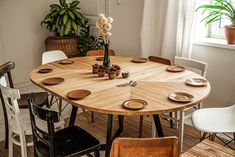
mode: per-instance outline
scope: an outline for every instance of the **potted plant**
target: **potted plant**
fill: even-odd
[[[87,52],[87,51],[92,50],[98,50],[103,49],[104,43],[102,36],[97,37],[90,34],[90,26],[87,26],[83,28],[80,31],[78,41],[78,46],[80,54],[80,56],[86,56]]]
[[[79,12],[79,8],[78,6],[80,2],[81,1],[75,0],[70,3],[67,3],[66,0],[59,0],[59,4],[51,4],[50,7],[50,12],[49,12],[41,23],[46,25],[46,27],[53,36],[48,37],[45,42],[46,46],[46,50],[52,50],[59,49],[65,52],[68,56],[68,57],[80,55],[77,47],[78,38],[77,40],[77,35],[78,27],[85,28],[87,24],[88,20],[83,14]]]
[[[225,28],[225,36],[228,44],[235,44],[235,10],[234,1],[230,0],[212,0],[212,4],[205,4],[198,7],[196,11],[203,9],[203,14],[206,14],[206,16],[201,20],[206,22],[206,24],[210,24],[214,22],[218,21],[222,18],[226,18],[230,19],[231,23],[231,25],[226,25]]]

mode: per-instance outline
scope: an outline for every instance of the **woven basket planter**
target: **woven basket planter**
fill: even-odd
[[[48,37],[45,41],[45,42],[46,51],[55,50],[62,50],[68,57],[72,57],[79,56],[79,52],[77,46],[78,42],[78,38],[75,36],[71,37]]]

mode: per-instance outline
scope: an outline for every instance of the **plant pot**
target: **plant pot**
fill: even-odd
[[[57,37],[59,36],[54,37],[50,36],[52,37],[48,37],[45,41],[45,43],[46,51],[55,50],[62,50],[68,57],[72,57],[79,56],[79,52],[77,47],[78,43],[78,38],[76,36],[66,37]]]
[[[235,44],[235,25],[229,25],[225,26],[225,36],[228,44]]]

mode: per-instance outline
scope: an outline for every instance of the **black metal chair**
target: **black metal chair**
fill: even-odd
[[[0,65],[0,79],[6,83],[9,83],[9,87],[12,88],[14,88],[14,85],[12,77],[11,72],[15,67],[15,63],[13,61],[9,61],[4,64]],[[5,126],[5,149],[8,149],[9,137],[9,132],[8,117],[5,104],[2,96],[1,89],[0,92],[0,97],[3,109],[4,118]],[[20,95],[21,98],[17,100],[19,105],[19,108],[22,109],[27,109],[28,107],[28,99],[30,95],[30,93],[26,93]],[[47,101],[48,95],[48,93],[46,92],[37,92],[39,93],[35,93],[36,101],[37,103],[41,103],[42,102]],[[0,84],[2,83],[0,80]],[[4,83],[3,86],[5,86]]]
[[[90,134],[77,126],[70,126],[61,130],[55,132],[54,127],[54,123],[58,122],[60,117],[58,112],[49,110],[41,107],[35,104],[34,95],[32,94],[29,100],[29,105],[31,122],[32,126],[34,146],[34,156],[39,157],[63,157],[67,156],[71,157],[75,156],[79,156],[87,154],[94,152],[95,157],[99,157],[100,144],[98,140]],[[35,120],[35,118],[47,121],[48,132],[46,132],[37,127]]]

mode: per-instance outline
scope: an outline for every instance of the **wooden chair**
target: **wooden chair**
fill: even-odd
[[[154,56],[150,56],[148,57],[149,61],[151,61],[163,64],[167,65],[171,65],[171,61],[168,59],[160,57]]]
[[[11,72],[15,67],[15,63],[11,61],[9,61],[2,65],[0,65],[0,84],[5,87],[8,86],[8,82],[10,88],[14,88],[14,85],[12,77]],[[8,147],[9,136],[9,132],[8,117],[6,108],[1,91],[0,92],[0,96],[3,109],[4,118],[5,128],[5,149],[9,148]],[[20,99],[17,99],[18,103],[20,109],[23,109],[28,108],[28,104],[27,100],[30,95],[29,93],[25,93],[20,95]],[[44,102],[46,98],[47,100],[48,93],[46,92],[37,92],[39,93],[35,93],[37,103],[38,102]]]
[[[166,137],[162,138],[117,138],[114,140],[112,145],[110,157],[179,157],[179,145],[177,137]]]
[[[148,57],[149,61],[155,62],[167,65],[171,65],[171,61],[168,59],[156,56],[150,56]],[[143,123],[143,119],[144,121],[143,116],[140,116],[140,120],[139,131],[139,137],[142,137]],[[172,121],[171,123],[173,123]]]
[[[104,50],[91,50],[87,51],[87,56],[103,56],[104,54]],[[109,50],[109,55],[111,56],[115,56],[115,54],[114,50]]]
[[[99,157],[99,151],[100,145],[98,140],[90,134],[81,128],[77,126],[70,126],[59,131],[55,131],[54,127],[54,123],[59,122],[60,118],[59,112],[49,110],[41,107],[35,103],[33,93],[29,100],[29,105],[31,122],[33,135],[34,147],[34,156],[47,157],[45,156],[54,157],[61,156],[65,157],[67,156],[71,157],[80,156],[94,152],[95,157]],[[39,119],[43,121],[47,122],[47,132],[43,131],[36,123],[35,119]]]

